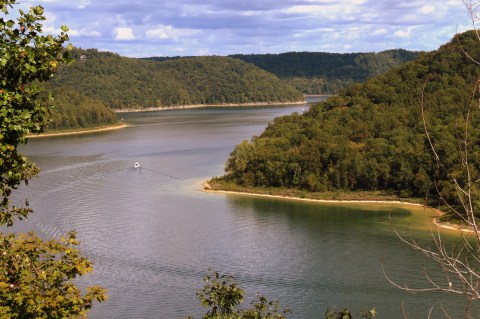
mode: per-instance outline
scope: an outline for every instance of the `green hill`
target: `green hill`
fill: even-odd
[[[140,59],[122,57],[116,54],[107,52],[100,52],[94,49],[85,50],[75,49],[72,54],[77,63],[61,68],[51,83],[55,87],[61,88],[65,87],[73,89],[83,95],[102,102],[113,109],[164,107],[179,105],[198,104],[272,102],[303,101],[302,94],[273,75],[241,60],[227,57],[200,57],[184,58],[159,62]]]
[[[467,178],[458,151],[459,144],[457,138],[466,124],[468,114],[470,164],[472,176],[478,177],[480,170],[480,109],[472,107],[479,94],[474,90],[480,71],[477,64],[468,58],[464,52],[468,53],[473,59],[480,60],[480,46],[475,33],[467,32],[433,52],[422,54],[416,61],[407,63],[384,74],[370,79],[364,83],[352,85],[339,95],[310,108],[304,116],[296,114],[278,118],[259,136],[238,145],[233,151],[226,164],[226,174],[222,179],[242,186],[253,187],[283,187],[314,192],[342,192],[375,191],[407,197],[424,197],[429,190],[434,194],[436,187],[447,200],[455,201],[457,197],[451,185],[451,178],[456,178],[460,184]],[[426,121],[434,145],[441,160],[440,166],[436,165],[424,129],[421,113],[422,92],[423,92]]]
[[[230,56],[253,64],[263,69],[276,75],[294,86],[303,93],[308,94],[335,94],[341,89],[356,82],[363,82],[368,78],[385,73],[390,69],[403,63],[411,61],[417,58],[420,53],[399,49],[383,51],[378,53],[347,53],[343,54],[337,53],[315,52],[292,52],[277,54],[265,54],[235,55]]]
[[[116,114],[102,102],[83,95],[72,89],[64,87],[62,88],[46,86],[55,98],[54,103],[55,107],[51,111],[51,122],[47,128],[47,131],[80,128],[88,128],[103,125],[109,125],[117,123],[118,121]]]

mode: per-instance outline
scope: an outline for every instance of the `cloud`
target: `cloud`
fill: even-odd
[[[395,32],[394,33],[395,36],[402,38],[406,38],[410,37],[411,33],[414,28],[415,27],[409,27],[405,30],[399,30]]]
[[[215,0],[204,1],[194,0],[158,1],[136,0],[104,0],[100,1],[84,0],[71,1],[53,0],[43,0],[42,4],[49,15],[45,25],[52,30],[58,30],[61,24],[66,24],[71,28],[70,35],[74,45],[86,48],[93,47],[129,56],[149,56],[153,54],[176,55],[216,54],[223,55],[238,53],[275,53],[293,51],[362,52],[399,48],[418,50],[432,50],[451,39],[457,30],[465,30],[472,26],[462,0],[433,1],[429,0],[246,0],[235,1]],[[31,0],[28,5],[40,2]]]
[[[175,29],[171,26],[166,26],[162,25],[153,29],[147,30],[145,34],[146,37],[152,39],[159,39],[164,40],[168,39],[177,40],[181,37],[190,37],[195,35],[200,32],[196,30],[186,29]]]
[[[80,28],[82,29],[70,29],[68,33],[70,37],[93,37],[97,38],[101,36],[101,33],[97,31],[93,30],[89,30],[85,28]]]
[[[424,14],[428,14],[433,12],[434,10],[435,12],[435,6],[431,4],[426,4],[421,7],[419,11],[420,11],[420,13]]]
[[[119,27],[115,29],[115,40],[134,40],[135,38],[133,31],[131,28],[121,27]]]

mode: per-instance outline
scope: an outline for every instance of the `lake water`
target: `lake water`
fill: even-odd
[[[282,107],[230,108],[215,108],[120,114],[129,127],[120,130],[84,135],[31,139],[24,152],[43,169],[39,179],[34,179],[24,192],[35,211],[27,223],[15,226],[18,231],[33,229],[46,237],[58,237],[73,229],[77,230],[83,252],[94,261],[95,272],[81,279],[82,284],[100,284],[109,289],[109,302],[95,305],[89,317],[98,319],[171,318],[200,317],[202,312],[194,292],[203,286],[202,278],[210,267],[238,278],[250,299],[258,292],[272,298],[277,298],[282,306],[292,308],[291,318],[322,318],[327,307],[349,307],[356,312],[363,307],[377,307],[380,318],[402,318],[402,302],[412,318],[426,318],[430,306],[444,304],[450,309],[463,307],[450,296],[435,294],[410,295],[391,286],[386,280],[381,268],[382,262],[388,274],[399,282],[418,287],[426,286],[422,267],[431,265],[400,241],[394,234],[388,216],[390,212],[395,226],[402,229],[409,223],[416,237],[422,240],[428,237],[422,213],[413,214],[405,208],[391,206],[315,204],[310,202],[202,192],[202,182],[214,175],[222,175],[224,163],[235,145],[260,133],[274,117],[304,110],[308,105]],[[139,162],[143,168],[133,169],[134,162]]]

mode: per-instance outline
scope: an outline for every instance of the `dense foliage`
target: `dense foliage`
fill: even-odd
[[[0,276],[0,318],[23,319],[37,318],[41,319],[72,318],[86,318],[87,311],[92,307],[94,301],[104,301],[106,297],[105,290],[98,286],[87,287],[84,295],[79,287],[75,285],[74,280],[77,276],[84,275],[92,271],[92,263],[80,254],[77,248],[79,244],[74,233],[70,233],[65,237],[58,240],[54,239],[46,241],[32,233],[16,236],[12,234],[0,237],[0,263],[1,267]]]
[[[280,310],[278,302],[273,300],[269,300],[265,297],[261,295],[257,295],[255,299],[250,303],[250,307],[241,307],[244,300],[244,291],[234,277],[227,275],[222,275],[210,268],[210,274],[204,277],[205,286],[197,294],[201,304],[207,310],[202,319],[286,319],[286,314],[290,312],[288,309]]]
[[[438,188],[444,198],[453,203],[457,198],[450,181],[453,177],[460,182],[466,177],[457,150],[457,138],[467,124],[469,130],[470,164],[473,165],[472,176],[477,176],[480,165],[480,110],[472,107],[472,98],[478,98],[478,92],[473,92],[479,73],[478,66],[470,60],[464,52],[479,60],[480,50],[475,33],[467,32],[435,51],[421,56],[414,62],[408,63],[383,75],[369,79],[364,83],[351,86],[340,94],[312,107],[303,115],[295,114],[278,118],[259,136],[237,145],[226,164],[226,175],[222,178],[241,185],[298,188],[315,192],[330,190],[379,190],[409,197],[421,197],[434,187]],[[425,132],[421,114],[422,96],[424,94],[425,121],[434,146],[440,159],[439,166],[433,156]]]
[[[286,319],[291,312],[288,308],[281,310],[278,301],[274,300],[268,300],[265,296],[258,294],[250,303],[248,307],[243,306],[245,291],[241,288],[239,283],[233,276],[220,274],[213,269],[210,269],[210,274],[204,277],[205,286],[196,293],[201,305],[207,312],[201,317],[204,319]],[[351,319],[355,318],[374,319],[377,313],[375,309],[362,309],[357,316],[344,307],[340,312],[333,309],[326,309],[324,319]],[[192,319],[192,317],[187,318]]]
[[[333,94],[355,82],[363,82],[368,78],[385,73],[390,69],[403,63],[414,60],[420,53],[399,49],[383,51],[378,53],[348,53],[342,54],[336,53],[314,52],[291,52],[279,54],[264,54],[234,55],[231,56],[246,61],[274,74],[283,79],[294,86],[304,94]]]
[[[20,12],[20,16],[17,21],[9,20],[7,15],[9,8],[16,1],[0,1],[0,10],[3,14],[0,18],[0,163],[1,167],[0,176],[0,224],[11,224],[14,216],[22,217],[28,214],[29,208],[20,208],[10,205],[9,195],[23,181],[27,181],[38,172],[37,168],[18,152],[17,145],[26,143],[26,136],[30,133],[38,133],[42,131],[48,122],[47,115],[51,100],[40,101],[38,97],[40,90],[38,86],[30,83],[34,81],[42,82],[50,79],[59,64],[66,62],[63,52],[63,43],[69,39],[66,33],[67,28],[63,26],[62,33],[57,38],[42,35],[42,25],[38,22],[45,19],[43,15],[43,8],[39,6],[31,8],[29,12]]]
[[[52,102],[50,98],[40,99],[40,87],[34,83],[47,81],[52,77],[58,65],[69,61],[62,44],[68,40],[67,29],[64,25],[59,36],[43,35],[41,21],[45,20],[43,7],[39,6],[31,7],[28,12],[20,10],[15,16],[15,20],[9,19],[15,0],[0,0],[0,198],[0,226],[11,226],[16,218],[24,219],[31,211],[27,201],[23,207],[18,207],[11,202],[11,194],[23,182],[27,182],[38,173],[38,168],[18,152],[18,146],[26,143],[28,133],[40,133],[48,122],[48,112]],[[88,287],[85,293],[75,285],[74,279],[91,271],[91,262],[81,255],[76,247],[78,243],[73,232],[64,238],[46,241],[32,233],[25,235],[0,233],[0,317],[11,319],[29,319],[84,318],[94,301],[104,301],[106,297],[105,289],[97,286]]]
[[[59,88],[69,87],[76,90],[81,94],[102,102],[111,108],[118,109],[160,107],[179,105],[200,104],[270,102],[276,102],[299,101],[304,100],[302,94],[273,75],[241,60],[225,57],[198,57],[173,59],[161,62],[122,57],[116,54],[107,52],[100,52],[94,49],[85,50],[75,49],[72,54],[77,62],[70,66],[63,66],[51,83]]]
[[[101,125],[108,125],[117,123],[118,119],[113,110],[109,108],[102,102],[81,94],[70,88],[65,87],[61,89],[57,88],[49,88],[54,97],[55,107],[51,109],[51,115],[49,123],[46,129],[47,131],[68,129],[75,128],[86,128]]]

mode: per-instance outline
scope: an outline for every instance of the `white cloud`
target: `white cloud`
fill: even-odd
[[[293,14],[304,14],[321,13],[325,12],[326,8],[320,5],[301,5],[297,6],[293,6],[285,10],[286,13]]]
[[[146,33],[146,37],[149,38],[165,39],[169,39],[169,34],[168,36],[166,28],[156,28],[158,29],[148,30]]]
[[[427,4],[427,5],[422,6],[420,10],[420,12],[424,14],[428,14],[434,11],[435,11],[435,7],[432,5],[431,4]]]
[[[118,40],[134,40],[135,38],[134,33],[133,35],[133,30],[130,28],[122,27],[120,27],[115,29],[115,39]]]
[[[82,36],[89,37],[100,37],[101,35],[98,31],[90,30],[88,30],[84,28],[80,29],[71,29],[68,31],[68,35],[74,37],[78,37]]]
[[[373,32],[371,32],[371,35],[385,35],[389,33],[389,31],[385,28],[381,28],[373,30]]]
[[[409,27],[405,30],[399,30],[395,32],[394,31],[394,35],[400,38],[406,38],[410,37],[411,33],[412,30],[416,28],[414,26],[410,26],[412,27]]]
[[[145,35],[147,38],[156,39],[167,40],[165,39],[177,40],[182,37],[187,37],[192,36],[198,33],[200,31],[189,29],[176,29],[171,26],[160,25],[157,28],[146,31]]]

